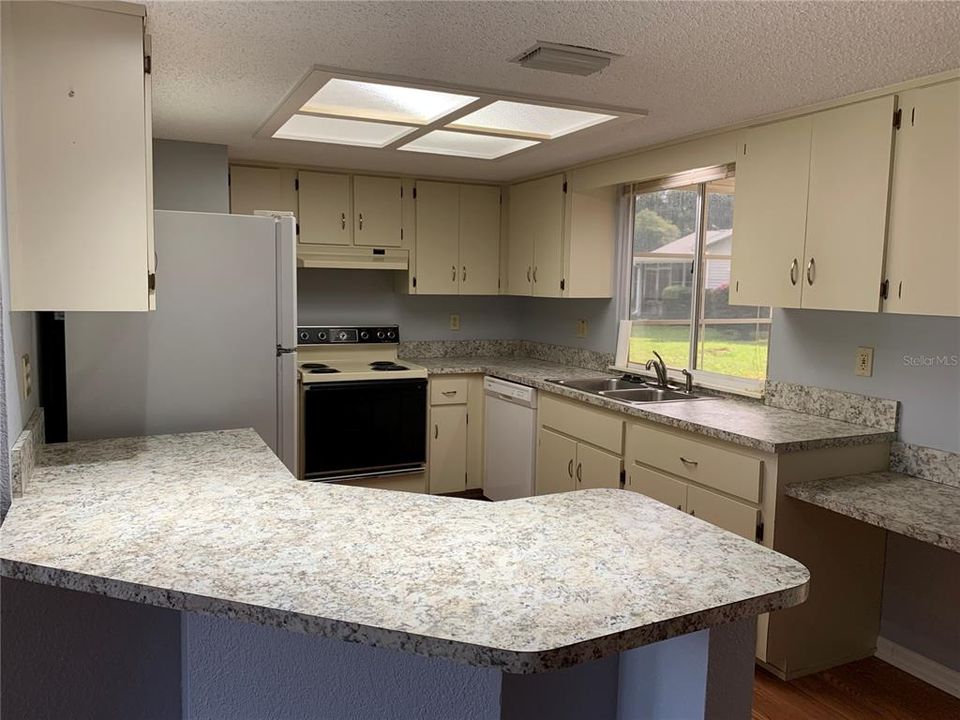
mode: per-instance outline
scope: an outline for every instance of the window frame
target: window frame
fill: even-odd
[[[694,383],[702,387],[753,397],[761,397],[767,378],[758,380],[708,371],[695,367],[704,317],[704,273],[707,260],[704,256],[707,216],[707,183],[736,176],[735,164],[731,163],[677,173],[657,179],[622,185],[624,223],[621,227],[622,236],[620,246],[622,269],[619,280],[620,329],[618,340],[616,369],[639,375],[647,375],[645,365],[629,361],[629,343],[634,320],[630,319],[634,256],[634,223],[636,199],[638,194],[698,185],[698,211],[696,223],[696,241],[693,260],[693,288],[695,292],[690,315],[690,349],[688,361]],[[668,379],[682,383],[684,379],[680,369],[668,368]],[[765,324],[772,329],[772,316]]]

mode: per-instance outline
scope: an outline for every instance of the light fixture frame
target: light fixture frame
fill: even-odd
[[[409,77],[385,74],[361,73],[337,67],[316,65],[311,68],[254,135],[257,139],[273,139],[283,142],[299,142],[303,141],[273,138],[273,134],[291,117],[296,114],[371,122],[409,127],[415,123],[379,119],[346,117],[341,114],[318,113],[300,110],[304,104],[311,98],[331,79],[337,79],[397,86],[474,96],[478,99],[427,124],[417,125],[415,129],[378,150],[394,150],[435,130],[445,130],[487,136],[506,137],[524,140],[540,140],[538,144],[511,152],[490,160],[450,155],[443,156],[489,163],[499,161],[602,128],[607,129],[648,116],[646,109],[632,108],[602,104],[587,104],[550,96],[528,96],[463,85],[437,83]],[[476,129],[464,127],[447,127],[460,119],[499,100],[613,115],[613,119],[551,139],[532,137],[530,133],[514,132],[498,129]]]

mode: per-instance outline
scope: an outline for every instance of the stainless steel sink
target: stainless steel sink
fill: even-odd
[[[622,378],[589,378],[587,379],[566,379],[548,380],[548,382],[575,389],[593,393],[602,394],[611,391],[641,389],[648,388],[644,382],[629,380]]]
[[[696,399],[693,395],[680,391],[650,387],[643,388],[606,391],[602,391],[597,394],[610,399],[617,400],[633,403],[646,402],[659,402],[675,400],[687,400]]]

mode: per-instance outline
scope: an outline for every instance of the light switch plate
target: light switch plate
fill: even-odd
[[[450,330],[456,331],[460,331],[460,318],[459,314],[451,314],[450,317],[449,326]]]
[[[870,347],[858,347],[857,349],[855,373],[857,376],[868,377],[872,377],[873,361],[874,348]]]

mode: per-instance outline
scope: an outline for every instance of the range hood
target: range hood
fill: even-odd
[[[297,253],[297,266],[303,268],[361,269],[378,270],[409,270],[409,250],[397,248],[366,248],[351,246],[338,247],[298,244]]]

